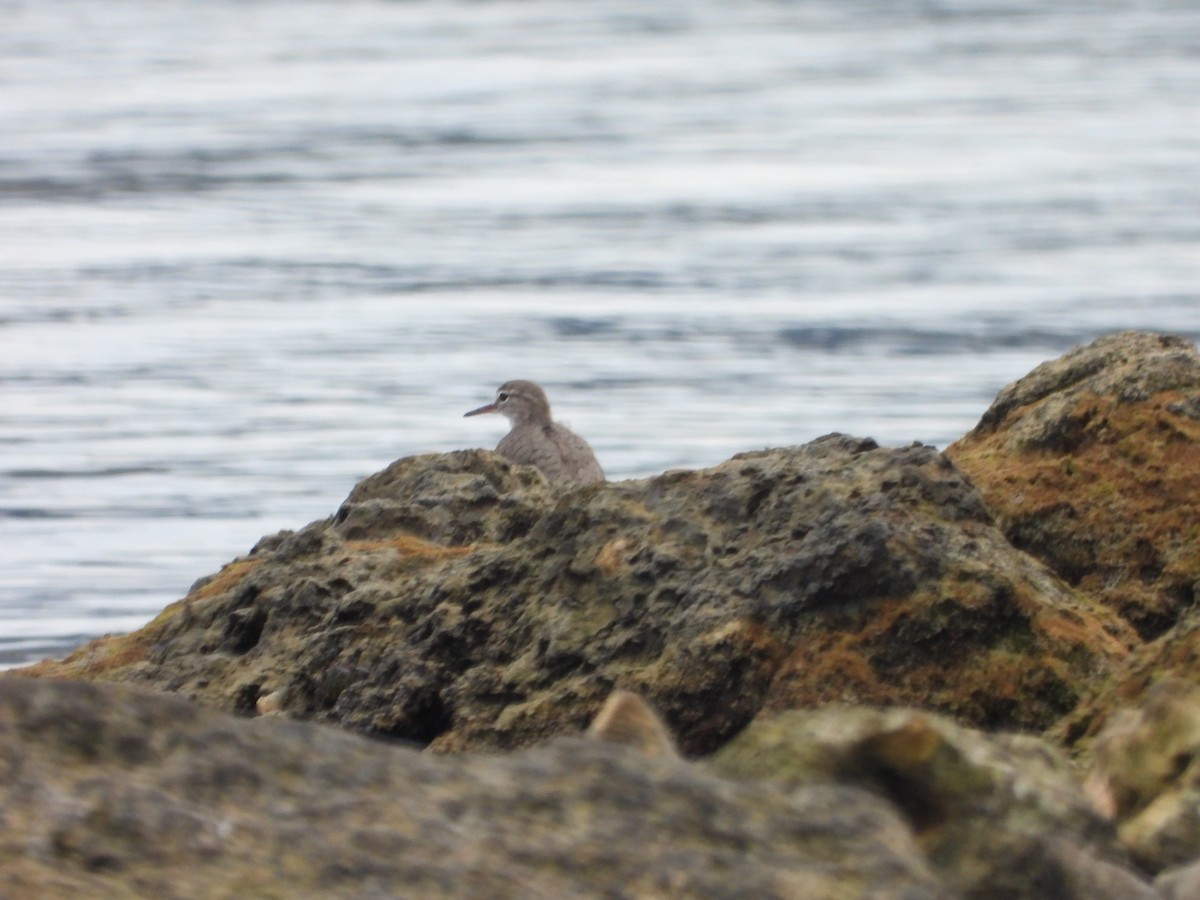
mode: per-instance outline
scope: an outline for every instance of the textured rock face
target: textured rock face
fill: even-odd
[[[1149,872],[1178,867],[1160,881],[1164,896],[1193,896],[1200,855],[1200,769],[1200,696],[1193,687],[1200,678],[1200,356],[1189,340],[1163,335],[1126,333],[1106,337],[1042,366],[1002,392],[977,428],[946,451],[975,481],[1011,542],[1044,560],[1067,581],[1130,621],[1145,642],[1050,732],[1053,739],[1094,763],[1088,786],[1097,804],[1116,818],[1121,842]]]
[[[335,518],[265,540],[136,635],[84,648],[49,673],[132,681],[183,693],[223,709],[248,712],[267,694],[267,707],[448,750],[515,747],[583,728],[614,685],[638,690],[662,709],[685,754],[711,752],[765,708],[775,709],[845,701],[906,704],[947,711],[972,724],[1043,728],[1074,707],[1082,687],[1122,657],[1134,638],[1117,618],[1072,592],[1041,565],[1007,545],[974,489],[945,457],[930,448],[881,449],[869,441],[834,435],[801,447],[740,455],[717,467],[561,493],[534,472],[479,450],[401,460],[357,486]]]
[[[819,711],[791,711],[758,720],[711,758],[710,769],[729,777],[801,785],[832,782],[871,790],[889,799],[901,811],[938,873],[962,897],[1053,897],[1059,900],[1132,900],[1157,896],[1149,884],[1136,872],[1117,843],[1112,825],[1089,802],[1065,758],[1041,741],[1028,736],[1007,734],[984,735],[928,713],[901,709],[831,708]]]
[[[947,453],[975,481],[1011,542],[1040,558],[1077,589],[1111,608],[1134,626],[1144,642],[1109,684],[1087,700],[1055,730],[1059,741],[1084,748],[1114,709],[1134,703],[1163,676],[1200,680],[1200,478],[1200,353],[1184,338],[1140,333],[1123,333],[1106,337],[1043,365],[1003,391],[972,433],[948,448]]]
[[[1187,866],[1165,872],[1155,881],[1155,885],[1159,892],[1162,900],[1193,900],[1200,895],[1200,860]]]
[[[883,800],[854,787],[816,786],[785,793],[765,785],[736,785],[673,758],[653,760],[611,744],[574,739],[507,756],[430,756],[316,725],[275,720],[245,721],[196,707],[182,700],[120,687],[0,677],[0,859],[6,897],[422,897],[565,898],[607,896],[936,900],[953,896],[933,874],[900,816]]]
[[[1066,581],[1105,603],[1135,626],[1144,640],[1160,636],[1194,606],[1200,593],[1200,353],[1184,338],[1140,333],[1122,333],[1101,339],[1042,366],[1003,390],[972,433],[948,448],[947,454],[975,481],[1011,542],[1045,561]]]
[[[96,641],[31,671],[46,676],[135,683],[185,695],[224,713],[112,685],[54,684],[0,676],[0,866],[16,896],[396,896],[398,884],[418,896],[655,896],[1090,898],[1156,896],[1138,870],[1158,876],[1157,897],[1193,898],[1200,883],[1200,615],[1195,608],[1200,580],[1200,377],[1195,348],[1178,338],[1125,333],[1077,350],[1004,390],[972,435],[942,455],[925,446],[891,450],[837,434],[803,446],[741,455],[711,469],[563,492],[536,472],[480,450],[403,459],[358,485],[334,517],[263,540],[135,634]],[[1054,748],[1028,735],[981,735],[966,727],[1041,729],[1092,767],[1082,789]],[[539,747],[502,756],[436,756],[283,717],[317,720],[443,752]],[[666,716],[666,729],[641,699],[620,694],[591,732],[628,748],[555,736],[579,734],[615,687],[635,690]],[[710,763],[688,764],[675,753],[719,754]]]
[[[1140,863],[1153,872],[1190,863],[1200,857],[1200,686],[1178,679],[1165,679],[1148,690],[1137,706],[1122,708],[1108,718],[1105,729],[1095,738],[1093,770],[1088,785],[1119,823],[1121,840]]]

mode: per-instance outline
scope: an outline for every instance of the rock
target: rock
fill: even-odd
[[[87,644],[63,662],[42,664],[31,673],[132,682],[180,693],[224,710],[252,714],[264,696],[269,709],[448,751],[514,748],[582,730],[614,686],[637,690],[661,710],[684,755],[711,753],[761,712],[842,702],[920,706],[981,726],[1043,729],[1074,708],[1082,691],[1124,657],[1136,637],[1116,616],[1069,588],[1038,562],[1008,545],[974,487],[948,459],[930,447],[881,448],[869,440],[832,435],[803,446],[742,454],[710,470],[670,472],[650,479],[555,492],[537,472],[480,450],[402,459],[358,485],[334,517],[262,541],[251,555],[231,563],[138,633]]]
[[[975,430],[947,449],[947,455],[973,479],[1012,544],[1042,559],[1067,582],[1104,603],[1131,623],[1145,641],[1166,633],[1200,598],[1200,356],[1192,342],[1180,337],[1130,332],[1107,336],[1044,365],[1002,390]]]
[[[609,696],[586,732],[589,737],[633,747],[646,756],[677,755],[672,736],[659,716],[639,695],[623,690],[615,690]]]
[[[269,694],[266,694],[258,698],[255,705],[255,709],[258,715],[263,716],[281,714],[283,709],[283,691],[276,691]]]
[[[479,543],[504,544],[526,535],[560,493],[532,466],[517,466],[500,455],[473,449],[442,455],[430,454],[402,459],[356,485],[335,516],[337,535],[349,541],[393,540],[398,534],[415,537],[435,545],[463,546]],[[327,533],[322,522],[317,534]]]
[[[1141,864],[1155,872],[1200,856],[1191,809],[1197,801],[1189,755],[1196,752],[1188,703],[1173,698],[1172,678],[1194,685],[1200,678],[1200,371],[1200,352],[1182,337],[1125,332],[1103,338],[1044,365],[1002,391],[977,428],[946,451],[978,486],[1011,542],[1042,559],[1068,582],[1128,620],[1144,643],[1108,679],[1100,678],[1079,704],[1048,733],[1085,763],[1095,749],[1095,766],[1088,783],[1096,804],[1118,818],[1121,837]]]
[[[535,471],[481,450],[406,458],[360,483],[333,517],[264,538],[136,633],[95,641],[29,674],[154,687],[210,706],[113,685],[63,684],[0,676],[0,864],[15,896],[395,895],[583,896],[1026,897],[1192,897],[1200,876],[1200,665],[1200,500],[1200,356],[1181,338],[1123,333],[1076,350],[1005,389],[974,431],[943,455],[928,447],[880,448],[871,441],[834,434],[802,446],[742,454],[714,468],[562,492]],[[983,735],[970,727],[1043,732],[1092,770],[1081,787],[1061,753],[1028,733]],[[371,742],[328,723],[389,740]]]
[[[1088,783],[1111,803],[1111,809],[1118,822],[1121,841],[1139,863],[1152,872],[1188,863],[1200,856],[1200,686],[1177,679],[1165,679],[1147,690],[1137,706],[1124,708],[1109,717],[1093,746],[1093,771]]]
[[[709,768],[728,777],[772,781],[792,787],[831,782],[870,790],[888,799],[906,818],[936,870],[953,890],[966,897],[1053,897],[1057,900],[1129,900],[1156,897],[1154,890],[1129,864],[1116,842],[1111,824],[1093,809],[1064,757],[1040,739],[1016,734],[982,734],[920,710],[827,709],[818,711],[789,711],[772,718],[762,716],[712,758]]]
[[[5,896],[334,897],[731,897],[928,900],[953,896],[931,871],[903,821],[885,801],[857,788],[823,785],[793,791],[729,782],[669,755],[652,759],[612,743],[574,738],[505,756],[434,756],[310,723],[236,719],[171,697],[118,686],[31,680],[0,676],[0,870],[5,873]]]
[[[1099,682],[1095,690],[1084,697],[1078,707],[1048,730],[1048,735],[1056,742],[1070,749],[1080,760],[1089,761],[1098,735],[1113,725],[1112,733],[1120,734],[1141,715],[1139,708],[1159,709],[1161,701],[1152,695],[1162,683],[1179,683],[1196,684],[1200,679],[1200,612],[1192,610],[1166,634],[1138,649],[1107,680]]]
[[[1200,896],[1200,858],[1190,864],[1169,870],[1161,874],[1155,881],[1155,886],[1158,890],[1162,900],[1194,900]]]

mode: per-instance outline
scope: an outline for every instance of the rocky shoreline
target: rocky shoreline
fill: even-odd
[[[941,453],[930,447],[880,448],[870,439],[831,435],[802,446],[741,454],[716,467],[565,491],[485,450],[405,458],[361,482],[332,517],[263,539],[136,633],[94,641],[69,655],[0,677],[1,862],[19,896],[406,896],[1121,897],[1200,897],[1200,508],[1200,353],[1184,338],[1123,332],[1068,353],[1003,390],[974,431]],[[580,736],[615,690],[647,698],[678,753],[646,753],[645,733],[605,741]]]

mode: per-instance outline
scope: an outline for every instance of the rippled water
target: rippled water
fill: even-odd
[[[0,0],[0,398],[0,663],[37,658],[101,633],[134,628],[261,535],[330,514],[355,481],[401,455],[494,444],[503,422],[460,418],[511,376],[543,381],[561,417],[587,436],[614,479],[715,463],[740,450],[802,442],[833,430],[943,446],[971,428],[1001,386],[1080,341],[1126,326],[1200,334],[1200,5],[1190,2],[654,2],[551,0],[469,3]]]

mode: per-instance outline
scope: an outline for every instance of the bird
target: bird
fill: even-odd
[[[527,380],[511,380],[498,387],[495,401],[466,413],[464,417],[498,412],[509,419],[512,428],[495,448],[498,453],[515,463],[536,466],[552,484],[575,486],[605,482],[605,475],[590,446],[584,439],[551,418],[550,404],[543,389],[535,383]]]

